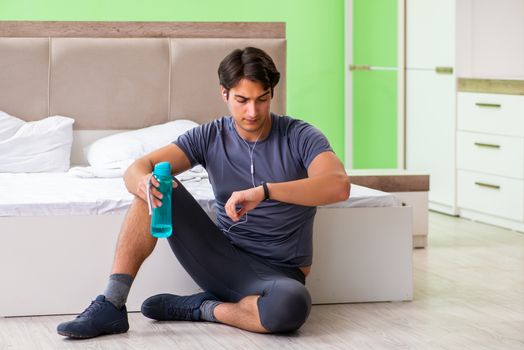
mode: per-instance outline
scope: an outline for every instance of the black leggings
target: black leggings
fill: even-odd
[[[305,277],[300,269],[276,266],[233,245],[213,222],[197,202],[176,178],[178,185],[173,191],[172,199],[173,217],[173,233],[168,239],[171,248],[182,266],[200,287],[225,302],[237,302],[248,295],[261,295],[258,299],[258,309],[261,323],[265,329],[274,333],[289,332],[298,329],[307,319],[311,306],[311,297],[304,285]]]

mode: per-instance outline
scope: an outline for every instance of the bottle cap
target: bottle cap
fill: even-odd
[[[170,176],[171,174],[171,167],[169,162],[160,162],[155,165],[153,173],[158,176]]]

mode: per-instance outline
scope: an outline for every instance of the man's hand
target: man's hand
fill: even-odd
[[[231,196],[225,205],[226,214],[235,222],[239,221],[240,218],[249,211],[257,207],[260,202],[264,199],[264,192],[262,186],[257,186],[259,187],[251,188],[246,190],[233,192]],[[237,212],[237,207],[238,205],[240,208]]]
[[[147,202],[147,195],[148,179],[152,172],[155,164],[162,162],[167,161],[171,164],[172,174],[176,175],[190,169],[191,165],[189,160],[183,151],[176,144],[170,144],[139,158],[128,167],[124,174],[124,180],[127,190],[139,198]],[[159,207],[161,204],[160,198],[154,197],[160,194],[156,189],[159,185],[157,179],[153,179],[151,189],[152,207]],[[176,182],[173,181],[173,188],[177,187]]]
[[[143,200],[147,202],[147,188],[149,185],[149,179],[151,176],[151,185],[150,192],[151,204],[153,208],[162,207],[162,193],[157,189],[160,185],[157,179],[150,173],[145,175],[140,178],[136,191],[136,195]],[[173,188],[176,188],[178,186],[176,182],[177,181],[173,181]]]

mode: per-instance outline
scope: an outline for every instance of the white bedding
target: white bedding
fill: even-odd
[[[113,178],[79,178],[70,173],[22,173],[18,174],[8,173],[0,173],[0,216],[34,216],[57,215],[85,215],[120,214],[126,211],[132,200],[132,195],[127,192],[121,177]],[[391,194],[352,184],[351,197],[346,201],[333,204],[326,207],[375,207],[400,206],[399,198]],[[206,211],[210,214],[213,210],[214,198],[210,184],[205,173],[197,170],[184,173],[178,177]]]

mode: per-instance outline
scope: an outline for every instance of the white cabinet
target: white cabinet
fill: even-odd
[[[524,231],[524,0],[406,0],[406,168],[411,171],[430,173],[429,209],[462,216]],[[463,92],[457,94],[458,85]],[[457,80],[458,76],[468,78]],[[463,81],[469,82],[462,86]]]
[[[455,173],[455,113],[456,105],[455,60],[456,32],[455,28],[456,8],[456,0],[407,0],[406,7],[406,168],[411,171],[430,173],[429,208],[451,214],[456,214],[455,195],[456,178]]]
[[[489,93],[458,92],[457,129],[457,202],[461,216],[467,217],[519,230],[524,230],[524,95],[508,95]]]

